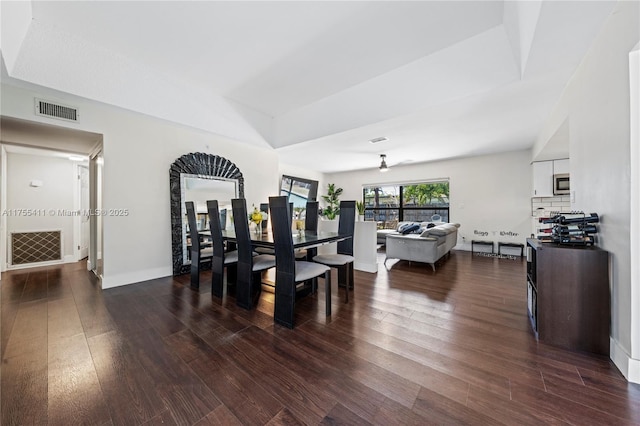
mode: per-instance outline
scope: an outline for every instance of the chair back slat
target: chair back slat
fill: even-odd
[[[185,202],[188,222],[191,242],[191,251],[200,253],[200,242],[197,225],[194,202],[190,201]]]
[[[339,234],[352,236],[352,237],[337,243],[337,253],[340,254],[353,255],[353,238],[355,225],[356,201],[341,201],[339,207],[340,211],[338,229]]]
[[[209,219],[209,227],[211,235],[213,247],[213,252],[217,255],[221,255],[224,251],[224,243],[222,235],[222,220],[220,215],[218,201],[216,200],[208,200],[206,201]],[[219,220],[215,220],[216,217]]]
[[[306,207],[305,220],[305,230],[310,231],[317,232],[318,224],[318,219],[319,201],[307,201]]]
[[[233,218],[238,254],[238,261],[247,264],[252,264],[252,248],[249,228],[248,223],[248,216],[246,204],[246,200],[243,198],[231,200],[232,206]]]
[[[275,246],[276,264],[277,271],[288,273],[295,274],[295,261],[291,225],[291,211],[286,196],[277,196],[275,197],[269,197],[269,207],[271,218],[272,232]]]

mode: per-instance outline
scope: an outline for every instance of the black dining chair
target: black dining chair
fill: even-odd
[[[319,263],[295,260],[293,239],[291,225],[291,213],[286,196],[269,197],[272,232],[275,247],[276,259],[275,311],[274,316],[279,323],[293,329],[297,283],[307,282],[316,277],[324,276],[325,286],[326,307],[325,311],[327,316],[331,316],[331,269]]]
[[[257,253],[264,254],[275,254],[275,251],[273,249],[265,247],[258,247],[254,249]],[[289,215],[290,227],[293,227],[293,223],[294,203],[290,202],[288,203],[289,211]],[[269,203],[260,203],[260,210],[263,211],[268,212],[269,208]],[[263,220],[262,226],[263,224],[263,232],[266,224]],[[307,255],[304,253],[301,254],[303,258]],[[295,256],[298,258],[298,255]]]
[[[305,231],[316,232],[318,227],[318,217],[319,201],[307,201],[306,205],[305,214]],[[310,252],[315,253],[316,249],[300,249],[295,252],[296,259],[307,259]]]
[[[337,254],[322,254],[313,257],[313,261],[328,266],[338,268],[339,273],[339,277],[344,277],[344,281],[339,278],[338,282],[345,281],[345,300],[347,304],[349,300],[349,291],[353,286],[354,279],[353,268],[353,264],[355,259],[353,255],[353,239],[355,224],[356,201],[340,201],[339,212],[338,234],[350,237],[337,243]]]
[[[189,235],[191,243],[189,248],[191,260],[191,264],[190,271],[191,275],[190,279],[191,287],[195,288],[199,288],[200,280],[201,263],[212,258],[213,254],[213,247],[204,247],[198,230],[196,214],[194,203],[190,201],[185,202],[187,215],[189,227]]]
[[[305,216],[305,230],[310,231],[317,232],[318,224],[319,201],[307,201],[306,205]]]
[[[274,255],[275,251],[271,248],[263,247],[256,247],[255,246],[254,251],[259,254],[267,254]],[[268,203],[261,203],[260,206],[260,211],[268,214],[269,210],[269,206]],[[263,220],[261,224],[263,233],[267,231],[268,221]]]
[[[236,250],[225,252],[225,245],[222,233],[223,223],[226,223],[226,209],[224,217],[220,214],[218,200],[207,200],[207,206],[209,221],[209,225],[213,246],[213,253],[211,269],[212,269],[212,285],[211,290],[212,294],[218,297],[222,297],[224,293],[224,269],[227,268],[227,288],[230,283],[235,283],[236,272],[236,268],[238,260],[238,251]]]
[[[234,220],[235,234],[238,253],[236,291],[236,302],[240,307],[251,310],[257,301],[261,291],[262,272],[277,265],[275,256],[268,254],[262,254],[254,255],[248,223],[248,216],[246,204],[246,200],[242,198],[240,199],[232,199],[232,209]]]

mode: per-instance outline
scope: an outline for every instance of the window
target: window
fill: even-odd
[[[288,201],[293,204],[294,208],[306,208],[307,201],[315,201],[317,196],[318,181],[283,175],[281,182],[280,195],[288,196]]]
[[[449,222],[449,181],[438,181],[403,185],[397,184],[364,187],[363,196],[365,207],[365,220],[372,220],[377,222],[379,228],[395,229],[399,221],[427,222],[440,216],[440,221]]]

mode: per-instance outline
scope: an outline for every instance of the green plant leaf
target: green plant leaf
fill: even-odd
[[[342,194],[343,190],[342,188],[336,188],[335,183],[329,183],[327,186],[327,195],[322,195],[322,199],[329,205],[323,209],[323,214],[326,218],[330,220],[335,219],[339,212],[339,196]]]

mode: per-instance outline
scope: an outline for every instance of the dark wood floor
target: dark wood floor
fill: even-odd
[[[2,425],[263,424],[516,424],[548,424],[603,425],[640,424],[640,386],[629,384],[606,357],[574,353],[537,343],[530,332],[526,313],[524,261],[488,258],[455,251],[434,275],[428,265],[399,262],[388,273],[381,264],[377,275],[355,271],[355,297],[345,306],[343,289],[334,292],[331,318],[325,318],[323,286],[318,294],[299,301],[296,329],[292,330],[273,325],[273,294],[264,291],[257,309],[249,312],[236,307],[232,297],[211,298],[209,284],[194,292],[188,286],[188,277],[166,278],[103,291],[82,263],[4,273],[2,277],[1,392]]]

